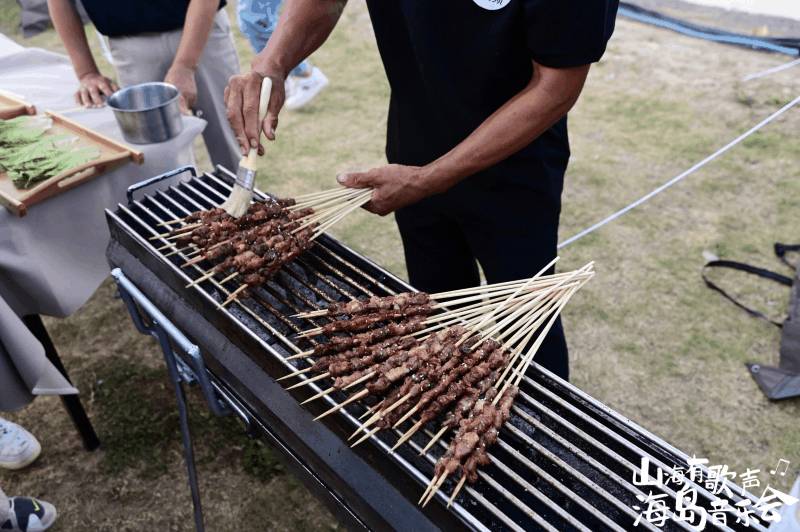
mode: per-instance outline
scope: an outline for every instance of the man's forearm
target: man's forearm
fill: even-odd
[[[76,74],[79,79],[88,74],[97,73],[98,69],[93,57],[87,41],[83,25],[77,12],[70,0],[48,0],[48,7],[53,24],[68,52]]]
[[[347,0],[286,0],[276,29],[264,50],[255,57],[252,63],[253,70],[263,75],[277,73],[284,77],[298,64],[309,56],[323,44],[335,26],[345,5]]]
[[[589,69],[589,65],[568,69],[549,69],[535,64],[534,76],[526,87],[491,115],[471,134],[448,153],[423,168],[421,177],[432,192],[440,192],[446,190],[465,178],[486,169],[519,151],[536,139],[569,111],[579,96]]]
[[[219,0],[191,0],[188,6],[180,42],[173,64],[194,70],[197,66],[207,41],[219,4]]]

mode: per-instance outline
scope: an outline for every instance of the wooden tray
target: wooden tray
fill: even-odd
[[[33,105],[6,92],[0,90],[0,119],[3,120],[13,118],[22,115],[32,115],[36,113],[36,109]]]
[[[49,111],[45,113],[53,119],[53,125],[44,135],[56,135],[69,133],[79,137],[79,146],[93,146],[100,150],[100,156],[96,159],[70,169],[41,182],[29,189],[18,189],[4,171],[0,173],[0,203],[20,217],[25,216],[29,207],[46,199],[86,182],[131,160],[139,164],[143,163],[143,153],[89,129],[61,115]]]

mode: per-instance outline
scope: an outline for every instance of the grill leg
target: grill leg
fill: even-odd
[[[84,447],[87,451],[93,451],[99,447],[100,441],[87,415],[78,395],[62,395],[61,399],[82,440]],[[31,332],[43,345],[47,359],[55,366],[71,384],[71,381],[56,349],[39,315],[31,315],[23,317],[23,321]]]
[[[166,333],[160,327],[156,326],[155,331],[162,349],[169,376],[175,390],[176,400],[178,407],[181,432],[185,460],[193,505],[195,526],[197,532],[205,532],[200,492],[195,464],[192,440],[189,423],[186,397],[173,351]]]

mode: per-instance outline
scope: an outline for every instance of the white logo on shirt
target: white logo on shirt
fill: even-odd
[[[475,4],[485,9],[490,10],[498,10],[506,6],[511,0],[473,0]]]

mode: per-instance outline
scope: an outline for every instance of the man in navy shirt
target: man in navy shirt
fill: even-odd
[[[339,175],[339,182],[350,187],[372,187],[374,191],[367,209],[380,215],[395,212],[404,247],[410,282],[419,289],[434,292],[480,284],[478,262],[490,284],[532,276],[555,256],[563,179],[569,157],[566,115],[580,94],[591,64],[599,60],[613,31],[618,0],[367,0],[378,46],[391,87],[386,154],[390,164],[364,172]],[[273,140],[283,96],[280,89],[289,70],[323,44],[338,20],[345,2],[341,0],[287,0],[280,22],[266,49],[253,60],[251,72],[232,77],[226,90],[228,116],[244,152],[248,144],[257,145],[259,126]],[[536,357],[537,362],[564,378],[568,376],[567,348],[560,322],[551,331]],[[269,114],[263,124],[256,123],[260,81],[266,75],[274,80]]]

